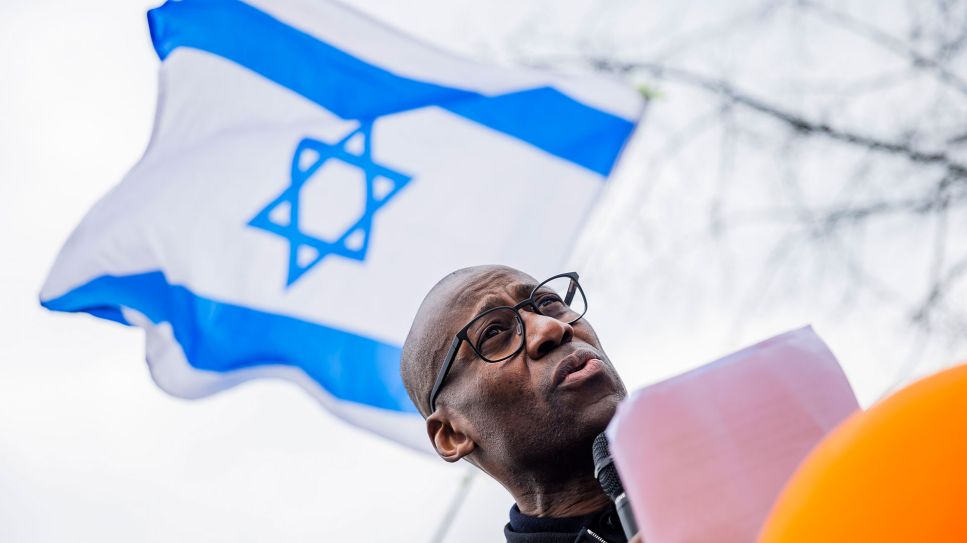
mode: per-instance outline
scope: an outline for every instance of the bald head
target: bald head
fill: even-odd
[[[516,281],[522,284],[536,284],[533,278],[516,269],[498,265],[482,265],[459,269],[447,275],[433,286],[424,299],[417,312],[403,346],[401,361],[401,374],[410,398],[425,418],[429,415],[428,397],[453,335],[467,322],[457,321],[454,317],[472,311],[485,298],[491,295],[494,285]]]

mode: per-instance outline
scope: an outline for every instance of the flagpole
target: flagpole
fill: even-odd
[[[433,543],[442,543],[450,528],[454,519],[465,500],[469,492],[473,480],[477,473],[476,469],[469,466],[465,473],[461,479],[457,490],[431,541]]]

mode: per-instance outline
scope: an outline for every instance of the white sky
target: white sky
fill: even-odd
[[[144,361],[141,332],[88,317],[48,313],[37,305],[37,293],[58,248],[89,207],[123,175],[143,151],[153,120],[157,61],[146,34],[145,11],[156,2],[101,0],[85,2],[0,2],[0,245],[5,256],[0,278],[0,541],[333,541],[368,533],[362,540],[429,541],[464,469],[412,453],[348,427],[329,415],[291,384],[254,382],[205,400],[188,402],[168,397],[151,383]],[[728,338],[730,316],[723,310],[707,313],[704,328],[634,329],[625,324],[614,294],[596,299],[593,288],[589,294],[604,344],[632,387],[707,361],[743,344],[817,319],[807,310],[785,312],[781,317],[753,321]],[[511,32],[522,15],[510,1],[437,3],[366,0],[359,7],[405,30],[460,52],[485,54]],[[867,404],[888,386],[891,372],[879,367],[868,338],[855,337],[855,328],[842,331],[820,320],[816,325],[842,361],[861,400]],[[467,504],[451,529],[449,541],[497,541],[511,501],[496,484],[478,476]],[[660,132],[643,132],[628,154],[659,141]],[[571,18],[557,9],[555,23],[564,29],[580,16],[579,8]],[[598,268],[590,283],[604,286],[610,276]],[[562,4],[541,1],[528,9],[534,12]],[[630,179],[637,165],[631,162],[623,174]],[[661,111],[648,120],[662,127]],[[603,242],[593,236],[584,246]]]

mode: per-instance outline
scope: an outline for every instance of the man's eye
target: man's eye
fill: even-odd
[[[485,329],[482,335],[482,339],[488,339],[493,337],[506,330],[502,325],[492,324]]]
[[[507,327],[505,325],[498,323],[493,323],[484,328],[479,335],[477,341],[477,350],[482,353],[488,353],[496,345],[500,345],[502,340],[497,337],[499,336],[507,331]]]
[[[556,303],[564,303],[558,296],[554,295],[549,295],[542,297],[538,302],[538,306],[543,307]]]

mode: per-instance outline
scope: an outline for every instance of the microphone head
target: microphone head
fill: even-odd
[[[605,493],[613,500],[624,493],[623,486],[618,475],[611,456],[608,441],[604,433],[600,433],[595,439],[593,443],[592,449],[595,471],[595,476],[601,485]]]

